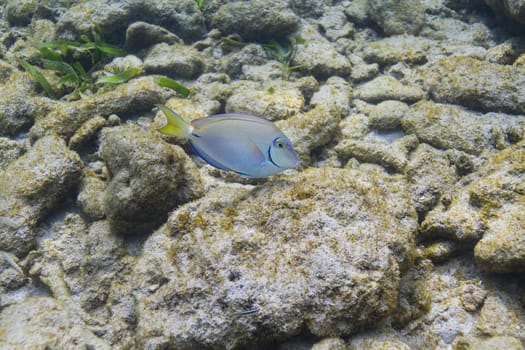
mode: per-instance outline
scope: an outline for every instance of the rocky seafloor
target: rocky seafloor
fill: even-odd
[[[353,0],[302,0],[204,1],[202,5],[193,0],[59,0],[0,0],[0,349],[524,349],[525,336],[525,2],[507,0]],[[260,180],[248,179],[204,165],[186,144],[155,131],[162,118],[153,107],[163,102],[189,120],[221,112],[246,112],[273,120],[292,141],[301,159],[301,168]],[[109,43],[125,48],[129,55],[113,59],[106,67],[137,67],[144,73],[128,82],[83,93],[75,98],[51,99],[21,64],[21,59],[38,66],[40,57],[34,43],[76,39],[91,34],[96,23]],[[162,74],[190,87],[195,94],[188,99],[156,83],[153,75]],[[267,49],[271,41],[295,43],[288,62]],[[53,82],[57,72],[41,70]]]

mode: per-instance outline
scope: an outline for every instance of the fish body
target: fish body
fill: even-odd
[[[187,139],[195,153],[210,165],[223,170],[232,171],[243,176],[256,178],[269,176],[287,169],[298,167],[299,163],[297,155],[289,139],[271,122],[263,118],[245,114],[233,113],[219,114],[192,120],[190,124],[185,121],[173,111],[164,105],[157,105],[166,117],[167,123],[162,127],[158,129],[162,133],[178,137],[182,139]]]

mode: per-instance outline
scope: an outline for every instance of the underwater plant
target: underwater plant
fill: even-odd
[[[293,60],[297,51],[297,44],[305,44],[305,40],[299,37],[294,40],[287,40],[279,42],[280,41],[272,40],[268,44],[263,44],[263,49],[269,54],[276,60],[282,64],[283,70],[287,76],[294,70],[301,67],[299,65],[295,66],[291,66],[291,63]]]
[[[19,60],[20,64],[44,90],[49,97],[56,98],[67,96],[71,100],[80,98],[80,94],[87,90],[96,90],[96,84],[118,84],[126,81],[141,74],[143,70],[135,67],[124,70],[117,70],[106,76],[96,80],[93,73],[101,68],[102,63],[106,63],[108,57],[117,57],[127,55],[124,50],[116,46],[104,42],[101,27],[95,24],[92,33],[93,40],[86,35],[79,37],[83,42],[60,40],[37,44],[36,46],[41,56],[41,64],[44,69],[55,71],[59,78],[56,82],[52,83],[42,74],[38,68],[23,60]]]
[[[202,9],[202,7],[204,3],[206,0],[195,0],[195,2],[196,2],[199,9]]]
[[[262,44],[264,51],[270,55],[274,59],[281,63],[283,71],[287,77],[292,71],[301,67],[300,65],[292,66],[291,64],[297,52],[297,45],[302,45],[306,44],[306,40],[300,37],[297,37],[293,40],[287,39],[283,41],[271,40],[268,42]],[[224,37],[220,40],[222,44],[235,47],[243,47],[249,44],[246,42],[240,41],[230,37]]]
[[[138,67],[132,67],[125,69],[116,69],[97,79],[98,73],[109,57],[119,57],[127,55],[126,51],[118,47],[104,42],[100,26],[95,25],[92,31],[93,41],[86,35],[81,36],[82,43],[73,41],[61,40],[37,44],[36,46],[41,56],[41,67],[53,71],[60,77],[56,82],[50,82],[44,75],[37,66],[31,64],[24,60],[19,60],[20,64],[43,89],[48,96],[54,99],[65,97],[69,100],[79,99],[82,93],[88,90],[95,92],[99,86],[125,83],[129,80],[142,74],[143,70]],[[155,75],[154,80],[156,84],[173,90],[182,96],[187,98],[193,95],[194,91],[174,80],[162,75]]]
[[[168,88],[173,90],[182,96],[188,98],[194,95],[194,90],[186,87],[177,81],[162,75],[155,75],[154,78],[155,83],[160,86]]]

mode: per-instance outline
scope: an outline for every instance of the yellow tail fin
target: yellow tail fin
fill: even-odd
[[[179,116],[179,115],[167,107],[168,106],[157,104],[159,105],[155,105],[162,111],[166,118],[166,124],[157,130],[164,134],[179,137],[177,138],[187,139],[191,134],[193,127]]]

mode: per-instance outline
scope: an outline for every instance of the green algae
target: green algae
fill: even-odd
[[[122,49],[104,42],[102,36],[102,30],[100,26],[95,24],[92,31],[93,40],[86,35],[80,35],[84,43],[62,40],[40,43],[36,47],[41,56],[41,64],[44,68],[55,72],[59,77],[56,82],[50,82],[36,67],[23,60],[19,60],[22,67],[41,85],[48,96],[55,99],[67,95],[69,99],[80,99],[80,94],[88,90],[95,90],[97,84],[119,84],[139,75],[143,71],[132,68],[125,71],[115,72],[111,75],[95,80],[92,73],[99,68],[104,59],[110,56],[114,57],[123,56],[127,53]],[[89,59],[84,62],[78,59],[83,56],[89,56]]]

